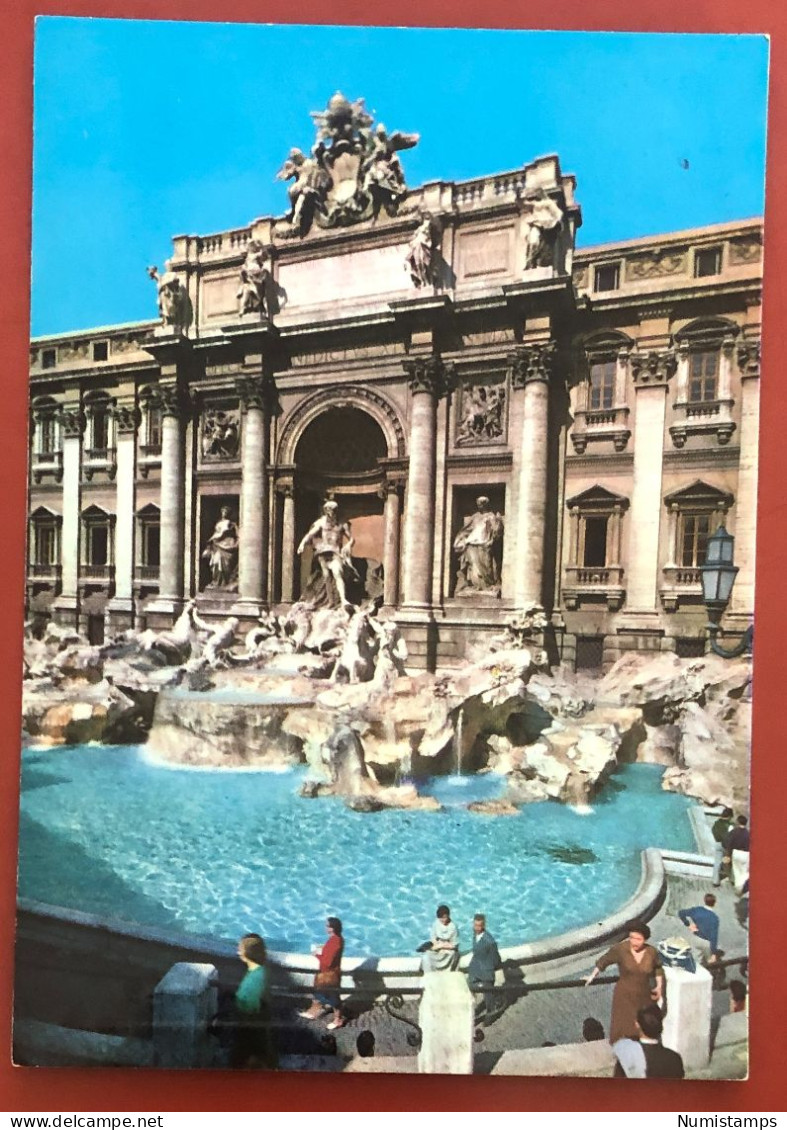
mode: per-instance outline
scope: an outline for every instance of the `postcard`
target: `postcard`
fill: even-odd
[[[751,699],[757,496],[768,39],[754,36],[242,25],[44,17],[36,22],[30,437],[14,1041],[15,1064],[544,1077],[737,1079],[747,1078]],[[199,60],[199,84],[151,82],[163,59]],[[288,81],[261,80],[260,59],[292,62]]]

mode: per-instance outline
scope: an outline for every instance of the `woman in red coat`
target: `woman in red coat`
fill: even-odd
[[[322,947],[316,949],[319,965],[314,984],[314,1000],[309,1009],[298,1015],[311,1020],[320,1018],[326,1011],[333,1010],[333,1021],[326,1026],[331,1030],[343,1027],[346,1022],[342,1014],[340,1002],[341,968],[341,961],[344,945],[342,934],[342,923],[338,918],[329,917],[326,922],[327,940]]]

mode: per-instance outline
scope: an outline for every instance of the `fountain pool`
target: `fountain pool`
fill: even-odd
[[[295,795],[306,771],[215,770],[162,767],[146,759],[143,747],[82,746],[24,750],[22,765],[19,892],[22,897],[121,920],[231,940],[252,929],[263,934],[274,950],[305,952],[324,936],[324,916],[334,913],[344,920],[348,955],[409,955],[427,935],[438,902],[449,903],[464,947],[470,948],[472,914],[483,910],[500,945],[510,947],[599,921],[632,895],[640,879],[640,851],[649,846],[695,851],[688,813],[690,799],[660,790],[661,768],[645,765],[624,766],[587,811],[580,812],[554,802],[528,805],[515,816],[489,817],[467,811],[469,800],[494,798],[505,789],[504,778],[491,776],[434,778],[421,788],[441,800],[442,812],[381,811],[373,814],[352,812],[337,798],[304,799]]]

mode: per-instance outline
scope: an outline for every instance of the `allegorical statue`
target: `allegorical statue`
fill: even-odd
[[[539,189],[537,195],[524,201],[524,205],[528,213],[526,217],[528,225],[525,253],[525,270],[539,266],[552,266],[554,259],[554,249],[563,221],[563,212],[557,203],[551,199],[543,189]]]
[[[211,581],[207,587],[234,591],[237,582],[238,540],[238,527],[231,517],[231,509],[227,506],[222,506],[220,517],[202,553],[202,557],[207,559],[211,573]]]
[[[409,272],[412,283],[417,288],[430,285],[434,282],[433,258],[434,254],[434,239],[433,222],[430,215],[425,214],[409,242],[407,254],[405,258],[405,267]]]
[[[177,328],[185,328],[189,320],[189,307],[188,296],[179,276],[170,270],[168,261],[165,265],[165,272],[159,276],[157,266],[148,266],[147,271],[148,275],[157,285],[158,308],[164,325],[170,325]]]
[[[320,567],[329,607],[345,606],[349,604],[346,594],[345,573],[354,571],[351,561],[351,552],[354,542],[349,523],[343,523],[339,520],[337,503],[333,501],[326,501],[323,506],[323,513],[312,525],[298,546],[297,552],[300,556],[310,544]]]
[[[310,228],[315,210],[320,206],[331,182],[323,162],[324,147],[321,142],[315,149],[316,156],[306,157],[300,149],[292,148],[286,160],[276,175],[276,179],[285,180],[293,179],[294,183],[287,190],[291,208],[287,220],[300,235],[306,234]]]
[[[267,316],[267,287],[270,273],[267,267],[264,248],[258,240],[252,240],[248,243],[246,258],[240,270],[240,285],[236,295],[239,305],[239,314],[258,313],[262,316]]]
[[[307,235],[313,223],[322,228],[339,227],[377,218],[381,210],[392,216],[408,192],[398,152],[418,144],[418,135],[387,131],[381,124],[375,126],[361,99],[351,102],[338,90],[331,98],[325,110],[312,113],[316,129],[315,142],[308,157],[301,149],[292,148],[276,179],[295,180],[288,190],[291,208],[286,220],[276,228],[284,238]]]
[[[374,202],[375,215],[382,205],[392,215],[407,192],[403,170],[397,154],[398,151],[414,147],[418,142],[419,134],[408,134],[398,131],[388,134],[383,124],[378,124],[373,133],[368,136],[366,152],[361,163],[360,170],[361,187],[368,193]]]
[[[476,500],[477,511],[467,519],[454,540],[453,547],[459,556],[459,565],[455,595],[469,595],[473,593],[491,593],[500,596],[501,555],[504,524],[502,515],[491,510],[489,497],[479,496]]]

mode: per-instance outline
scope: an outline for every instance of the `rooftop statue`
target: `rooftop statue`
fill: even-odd
[[[421,222],[411,238],[405,260],[405,267],[409,272],[412,283],[416,288],[432,285],[435,280],[434,259],[434,230],[432,218],[429,214],[424,214]]]
[[[157,285],[158,308],[164,325],[172,326],[178,329],[184,329],[189,323],[189,302],[187,293],[180,277],[169,269],[169,261],[166,262],[164,274],[159,275],[157,266],[148,266],[147,271],[148,275]]]
[[[525,241],[525,270],[535,267],[546,266],[554,266],[555,248],[558,236],[563,224],[563,212],[558,204],[548,196],[544,189],[539,189],[536,195],[524,201],[524,206],[527,212],[526,218],[528,225]]]
[[[282,235],[305,236],[315,223],[320,228],[343,226],[377,217],[381,210],[393,216],[407,192],[403,171],[397,154],[401,150],[415,146],[419,139],[418,134],[390,133],[379,123],[376,128],[361,99],[351,102],[338,91],[330,100],[325,110],[312,113],[316,129],[315,143],[308,157],[300,149],[292,149],[276,178],[295,181],[288,189],[291,208],[280,231]]]
[[[240,284],[236,296],[239,303],[239,314],[258,313],[262,318],[268,315],[267,298],[267,287],[270,277],[264,247],[256,240],[251,240],[248,245],[246,257],[240,271]]]

